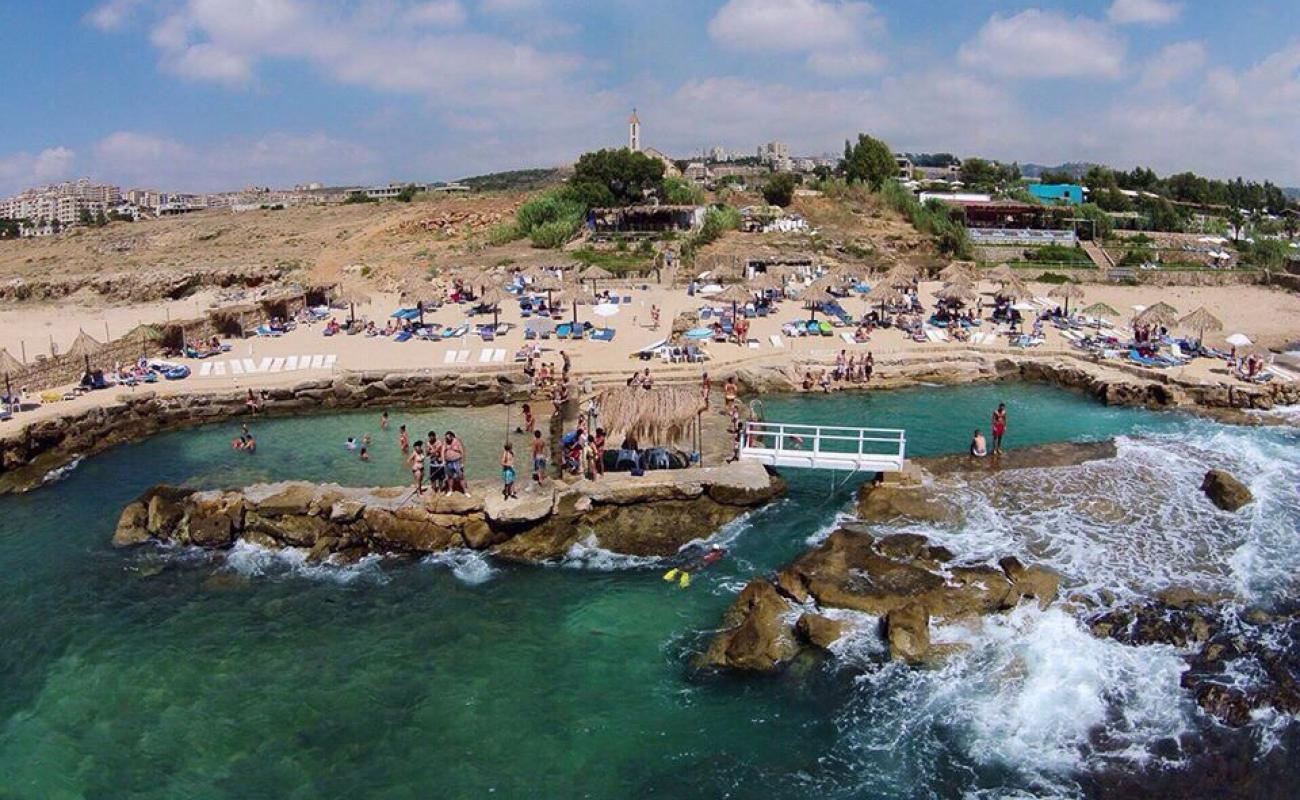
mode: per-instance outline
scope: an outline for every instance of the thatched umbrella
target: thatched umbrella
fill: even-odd
[[[12,398],[12,393],[10,383],[11,376],[15,376],[22,373],[25,369],[25,365],[7,351],[7,349],[0,349],[0,371],[4,376],[6,397]]]
[[[1084,296],[1083,289],[1072,283],[1063,283],[1049,291],[1048,296],[1057,299],[1063,299],[1065,302],[1064,311],[1067,316],[1069,315],[1069,301],[1072,299],[1082,299]]]
[[[437,290],[424,271],[413,271],[404,275],[397,281],[395,288],[398,293],[401,302],[414,302],[419,314],[419,323],[421,327],[425,324],[424,316],[426,309],[426,298],[433,298],[437,296]]]
[[[90,357],[100,352],[103,348],[102,344],[81,330],[66,354],[70,357],[83,357],[86,372],[90,372]]]
[[[577,327],[578,321],[577,306],[584,304],[590,304],[591,301],[585,296],[577,285],[572,284],[568,284],[561,290],[559,295],[555,298],[554,303],[561,305],[566,304],[572,304],[572,316],[573,325]]]
[[[784,288],[784,282],[780,276],[770,271],[755,274],[755,276],[746,283],[755,293],[770,290],[779,290]]]
[[[1177,325],[1179,321],[1177,309],[1163,302],[1158,302],[1138,314],[1133,321],[1137,324],[1145,324],[1171,328]]]
[[[731,284],[725,288],[722,292],[711,298],[723,302],[728,302],[732,304],[733,319],[736,316],[738,304],[747,303],[753,299],[754,295],[754,290],[746,285],[740,284]]]
[[[935,292],[935,297],[938,299],[948,301],[968,302],[976,299],[978,294],[974,288],[968,283],[960,281],[955,281],[945,285]]]
[[[1004,282],[997,293],[1002,296],[1014,300],[1032,296],[1032,293],[1028,286],[1018,279],[1018,277]]]
[[[136,342],[140,345],[142,357],[146,356],[148,347],[152,343],[160,341],[164,338],[163,332],[153,325],[141,324],[127,333],[122,338],[128,341]],[[184,341],[182,337],[182,351],[184,348]]]
[[[687,437],[705,409],[701,394],[692,387],[670,386],[657,386],[649,390],[636,386],[621,386],[606,390],[599,396],[600,419],[610,438],[616,441],[629,435],[638,440],[647,439],[658,445],[680,442]]]
[[[500,304],[514,297],[499,286],[489,286],[483,292],[478,300],[480,306],[490,307],[492,310],[494,321],[493,327],[496,328],[499,323]]]
[[[882,315],[887,304],[900,303],[906,299],[906,295],[899,289],[884,282],[879,282],[867,293],[866,298],[871,303],[880,303]]]
[[[543,291],[547,293],[548,306],[554,306],[554,292],[563,291],[567,286],[553,275],[548,272],[543,272],[539,271],[530,274],[531,282],[529,285],[530,290],[535,291]]]
[[[335,298],[338,302],[348,305],[350,313],[349,318],[350,323],[355,321],[355,305],[365,305],[371,302],[371,296],[356,286],[341,287]]]
[[[1120,312],[1107,304],[1103,302],[1097,302],[1081,310],[1080,313],[1086,316],[1106,316],[1115,317],[1119,316]]]
[[[960,281],[970,283],[977,282],[979,277],[977,267],[973,262],[961,261],[953,261],[938,272],[937,277],[942,280],[948,282]]]
[[[834,301],[838,298],[830,291],[834,283],[825,277],[815,281],[806,288],[800,296],[800,300],[808,306],[811,312],[810,321],[815,321],[815,314],[818,305]]]
[[[1221,330],[1223,326],[1222,322],[1214,316],[1204,307],[1200,307],[1178,321],[1180,326],[1189,330],[1195,330],[1198,334],[1197,339],[1198,343],[1202,341],[1207,330]]]
[[[992,281],[1004,283],[1018,279],[1016,272],[1007,263],[1000,263],[986,274],[986,278]]]
[[[603,279],[611,279],[616,276],[607,270],[598,265],[593,264],[581,272],[579,278],[584,281],[591,281],[593,294],[596,290],[596,281]]]

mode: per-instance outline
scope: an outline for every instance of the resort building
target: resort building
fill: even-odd
[[[1046,203],[1063,203],[1071,205],[1081,205],[1084,201],[1085,190],[1082,186],[1075,184],[1053,184],[1031,183],[1027,187],[1030,194]]]

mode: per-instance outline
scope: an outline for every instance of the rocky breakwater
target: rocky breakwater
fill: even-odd
[[[504,398],[524,399],[528,384],[522,373],[440,375],[417,373],[353,372],[264,391],[261,408],[254,413],[247,407],[247,391],[161,395],[152,391],[122,391],[112,401],[74,414],[42,420],[5,433],[0,440],[0,494],[39,487],[49,473],[81,457],[94,454],[119,444],[139,440],[161,431],[214,422],[245,415],[270,416],[296,414],[317,410],[412,406],[417,405],[457,407],[497,404]]]
[[[783,491],[783,483],[757,464],[737,463],[719,467],[657,471],[638,478],[623,474],[536,489],[517,500],[503,501],[487,486],[483,494],[420,496],[407,487],[355,488],[297,482],[256,485],[233,491],[203,491],[157,486],[123,509],[112,543],[124,547],[159,541],[222,550],[242,541],[270,548],[303,548],[312,561],[345,564],[372,554],[424,554],[459,548],[483,551],[508,560],[535,562],[562,556],[576,545],[588,545],[627,555],[668,557],[693,540],[704,538],[749,508],[769,501]]]
[[[774,671],[806,650],[825,650],[844,633],[846,624],[836,610],[860,611],[878,620],[879,634],[891,658],[918,665],[942,657],[948,647],[930,642],[930,622],[968,619],[1006,611],[1029,599],[1045,607],[1056,600],[1062,578],[1052,570],[1008,556],[994,562],[962,563],[945,549],[916,534],[875,535],[873,525],[907,521],[956,526],[962,522],[962,509],[952,500],[943,479],[947,475],[995,470],[1065,467],[1116,456],[1114,441],[1046,445],[1010,451],[997,458],[974,459],[967,456],[914,459],[904,470],[863,486],[859,493],[856,522],[847,524],[772,577],[751,581],[728,611],[721,630],[697,661],[700,665],[754,672]]]

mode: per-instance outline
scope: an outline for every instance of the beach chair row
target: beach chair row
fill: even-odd
[[[229,375],[264,374],[310,370],[331,369],[337,361],[337,356],[332,354],[324,355],[312,355],[277,357],[264,357],[258,362],[251,358],[207,361],[199,365],[199,377],[217,377]]]

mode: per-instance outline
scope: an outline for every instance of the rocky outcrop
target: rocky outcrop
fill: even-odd
[[[1202,490],[1216,507],[1233,513],[1253,501],[1253,495],[1248,487],[1228,472],[1220,469],[1212,469],[1205,474],[1201,486]]]
[[[772,584],[765,580],[756,580],[747,585],[724,616],[724,630],[714,638],[702,660],[705,665],[754,672],[769,672],[795,655],[799,648],[793,629],[785,619],[792,609],[790,603],[780,595]]]
[[[882,633],[894,659],[920,664],[933,655],[929,635],[930,619],[949,621],[1009,610],[1027,598],[1045,606],[1056,600],[1060,577],[1044,567],[1025,565],[1015,558],[1005,558],[999,566],[984,564],[954,564],[951,553],[918,535],[898,534],[877,539],[861,525],[851,524],[834,531],[823,543],[778,572],[773,580],[759,579],[747,589],[762,583],[764,596],[769,589],[808,611],[792,622],[793,604],[780,615],[794,640],[825,649],[822,640],[832,633],[813,609],[837,608],[863,612],[882,619]],[[730,613],[728,628],[713,641],[701,661],[706,665],[752,671],[769,671],[781,667],[782,659],[721,657],[735,650],[732,634],[753,610],[752,605],[736,604]],[[771,635],[772,615],[754,623]],[[836,639],[843,630],[837,627],[832,634]]]
[[[152,391],[139,390],[118,392],[114,402],[65,417],[44,420],[5,434],[0,440],[0,494],[26,490],[40,485],[46,474],[76,458],[97,453],[117,445],[145,438],[155,433],[249,415],[246,392],[162,396]],[[360,372],[304,381],[291,387],[267,389],[259,416],[278,416],[320,410],[423,405],[453,407],[499,404],[505,396],[519,400],[526,396],[528,383],[523,374],[393,374],[381,372]]]
[[[1188,666],[1179,680],[1203,710],[1228,726],[1239,727],[1248,723],[1256,711],[1270,708],[1282,713],[1300,713],[1300,659],[1291,644],[1300,636],[1300,622],[1295,615],[1273,615],[1255,609],[1242,614],[1222,597],[1188,590],[1164,591],[1152,599],[1112,609],[1089,619],[1091,633],[1130,645],[1164,644],[1180,650]]]
[[[769,501],[784,490],[783,484],[758,464],[738,463],[699,469],[654,471],[640,477],[614,473],[596,481],[553,484],[510,503],[473,496],[416,495],[408,487],[356,488],[295,482],[254,485],[238,491],[197,491],[157,486],[123,510],[112,543],[128,547],[152,540],[216,549],[228,547],[240,539],[266,546],[308,549],[312,560],[351,560],[369,553],[430,553],[455,548],[468,548],[515,560],[535,562],[562,555],[574,545],[585,541],[616,553],[644,556],[670,556],[692,540],[704,538],[748,508]]]
[[[286,277],[291,270],[285,265],[228,266],[206,268],[141,270],[137,269],[120,272],[99,271],[72,275],[64,274],[57,270],[48,271],[47,277],[35,278],[15,277],[0,283],[0,301],[57,301],[77,293],[92,293],[108,299],[132,303],[183,298],[202,288],[256,287],[276,282]]]

